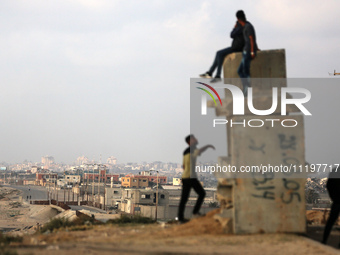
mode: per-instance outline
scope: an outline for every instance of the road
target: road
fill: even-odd
[[[6,186],[19,190],[23,192],[22,196],[24,201],[35,200],[47,200],[48,198],[48,189],[44,187],[38,186],[28,186],[10,185],[6,185]],[[70,189],[65,189],[67,190],[58,190],[54,191],[54,190],[51,191],[52,195],[53,198],[58,196],[58,200],[60,201],[64,201],[64,195],[65,197],[65,201],[73,201],[71,200],[77,201],[77,196],[75,193],[73,197],[73,195]],[[82,210],[82,209],[90,211],[94,213],[106,213],[106,211],[102,210],[101,209],[88,206],[71,206],[69,207],[73,210]]]
[[[47,200],[48,198],[48,193],[45,187],[33,186],[27,186],[9,185],[5,185],[14,189],[15,189],[23,191],[23,196],[22,194],[23,200],[27,200],[27,198],[33,200]]]
[[[22,195],[24,200],[46,200],[49,198],[48,195],[48,190],[46,187],[36,186],[28,186],[10,185],[6,185],[6,186],[23,191],[23,195]],[[64,197],[66,201],[77,201],[77,195],[72,193],[71,189],[59,190],[54,190],[52,187],[50,191],[51,195],[51,198],[55,199],[58,197],[59,202],[60,201],[64,201]]]

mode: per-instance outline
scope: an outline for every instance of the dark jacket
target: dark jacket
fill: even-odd
[[[243,34],[243,26],[239,23],[237,21],[237,24],[235,28],[232,31],[230,35],[231,38],[233,39],[231,48],[235,51],[242,51],[244,46],[245,42]]]

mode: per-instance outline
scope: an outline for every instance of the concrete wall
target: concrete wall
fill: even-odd
[[[153,220],[156,216],[156,206],[139,205],[135,205],[135,207],[139,207],[141,212],[134,210],[134,214],[138,214],[139,213],[143,216],[153,218]],[[157,219],[160,220],[164,220],[169,218],[168,213],[168,206],[157,206]]]

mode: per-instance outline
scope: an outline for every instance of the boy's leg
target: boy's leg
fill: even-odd
[[[204,198],[206,194],[206,193],[204,189],[200,183],[197,179],[192,179],[192,186],[195,191],[198,195],[198,200],[197,198],[196,204],[193,211],[193,214],[197,214],[198,213],[203,202]]]
[[[213,74],[213,73],[215,70],[218,64],[218,52],[220,51],[216,52],[216,53],[213,63],[208,72],[210,75],[211,77]]]
[[[238,68],[238,71],[237,71],[240,78],[244,78],[245,77],[244,72],[244,56],[242,53],[242,58],[240,64]]]
[[[330,214],[325,227],[323,237],[322,243],[326,244],[332,228],[339,215],[340,211],[340,204],[336,203],[333,203]]]
[[[240,65],[238,69],[238,73],[241,79],[243,86],[243,92],[245,97],[247,97],[248,86],[249,88],[250,86],[250,68],[251,58],[250,53],[246,52],[243,52],[242,57],[242,59]]]
[[[229,47],[224,49],[223,49],[217,52],[216,56],[217,60],[217,72],[215,76],[220,78],[221,76],[221,72],[224,60],[227,55],[232,53],[234,52],[231,47]]]
[[[180,221],[184,219],[184,214],[185,206],[188,200],[190,193],[191,186],[190,179],[182,179],[182,190],[180,204],[179,203],[178,220]]]
[[[224,57],[232,52],[233,52],[231,48],[232,47],[230,47],[217,51],[212,65],[208,72],[212,77],[214,70],[215,72],[216,67],[218,67],[216,77],[220,77],[221,73],[221,66],[219,65],[223,65]],[[222,62],[221,64],[221,60],[222,58]]]

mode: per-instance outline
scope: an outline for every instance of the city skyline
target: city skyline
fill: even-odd
[[[19,164],[23,164],[27,162],[29,163],[38,164],[44,165],[44,158],[48,157],[53,158],[53,163],[49,163],[50,165],[55,164],[77,165],[92,164],[102,164],[119,165],[140,164],[147,164],[160,162],[165,164],[169,163],[173,164],[179,164],[178,162],[164,161],[157,160],[148,162],[144,160],[137,162],[138,161],[119,162],[118,159],[113,156],[109,156],[105,158],[100,159],[100,155],[98,159],[99,160],[89,158],[84,155],[82,155],[78,157],[71,162],[66,162],[55,160],[53,156],[47,155],[44,156],[40,157],[40,160],[34,160],[26,159],[20,162],[10,162],[5,160],[1,161],[0,162],[0,166],[6,164],[10,165]],[[84,162],[78,162],[82,159],[84,159]],[[112,162],[115,161],[115,163]]]

